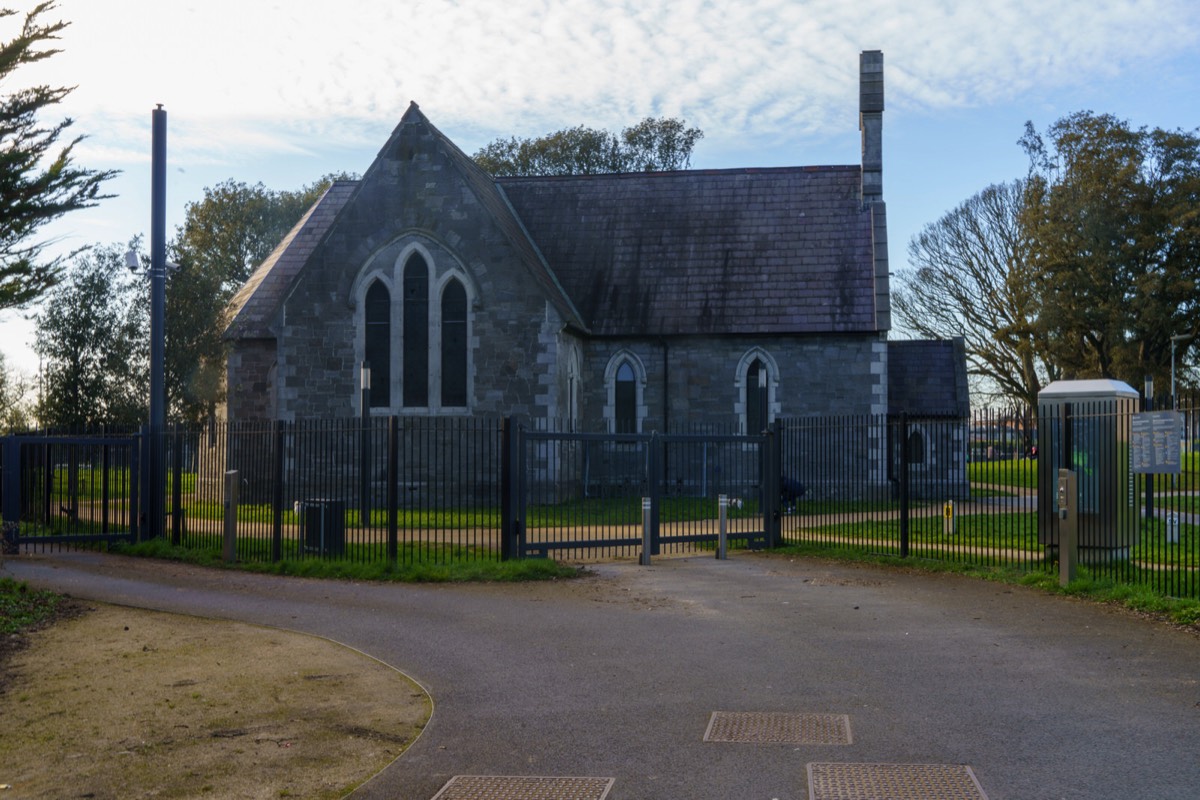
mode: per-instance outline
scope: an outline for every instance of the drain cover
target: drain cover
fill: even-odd
[[[576,777],[483,776],[454,776],[431,800],[603,800],[613,785],[614,778]]]
[[[846,715],[767,712],[714,712],[704,737],[704,741],[751,743],[783,743],[809,745],[846,745],[851,743],[849,719]]]
[[[988,800],[969,767],[958,765],[809,763],[808,768],[810,800]]]

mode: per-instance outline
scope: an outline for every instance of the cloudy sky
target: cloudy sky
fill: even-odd
[[[80,165],[124,171],[108,188],[119,197],[65,218],[50,231],[63,247],[119,242],[149,231],[150,111],[159,103],[168,111],[168,237],[204,188],[229,178],[291,190],[332,171],[364,172],[411,100],[468,154],[497,137],[536,135],[579,124],[618,130],[647,116],[677,115],[706,133],[693,154],[694,168],[858,163],[857,70],[861,50],[882,49],[885,59],[884,178],[894,270],[905,267],[907,242],[924,226],[987,185],[1022,176],[1027,161],[1016,143],[1028,119],[1041,130],[1061,116],[1084,109],[1114,114],[1141,126],[1193,129],[1200,125],[1200,5],[1189,0],[625,0],[135,0],[61,0],[48,18],[69,20],[57,56],[17,73],[2,92],[33,81],[77,87],[61,110],[87,138],[77,151]],[[0,344],[12,365],[36,374],[32,325],[13,312],[0,316]],[[11,39],[21,14],[0,20],[0,39]],[[34,0],[0,0],[24,14]]]

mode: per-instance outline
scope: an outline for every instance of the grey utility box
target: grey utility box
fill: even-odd
[[[1130,461],[1130,436],[1132,419],[1139,406],[1139,393],[1124,382],[1106,379],[1051,382],[1038,395],[1038,538],[1049,556],[1057,556],[1060,521],[1056,484],[1059,469],[1072,469],[1076,474],[1077,495],[1074,499],[1078,533],[1079,563],[1097,563],[1127,559],[1137,540],[1136,496]]]

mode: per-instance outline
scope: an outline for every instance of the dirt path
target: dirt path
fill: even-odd
[[[206,796],[228,798],[339,798],[392,762],[419,736],[431,714],[431,702],[424,689],[396,670],[359,652],[318,637],[241,624],[87,602],[84,613],[31,635],[29,645],[0,665],[4,675],[0,697],[0,796],[7,798],[177,798]]]

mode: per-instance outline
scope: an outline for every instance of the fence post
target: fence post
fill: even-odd
[[[648,487],[650,507],[649,529],[651,554],[660,555],[660,535],[662,486],[665,481],[664,462],[664,439],[655,431],[651,435],[648,445],[650,449],[649,456],[649,474]]]
[[[286,422],[277,419],[273,421],[273,432],[274,454],[272,469],[272,504],[273,508],[272,521],[272,562],[279,562],[282,558],[282,518],[284,511],[284,453]],[[228,439],[231,436],[227,427],[227,453],[230,446]]]
[[[388,417],[387,491],[386,496],[388,522],[387,539],[387,556],[389,564],[396,565],[398,561],[398,527],[399,499],[398,495],[399,467],[399,419],[395,414]]]
[[[174,426],[172,461],[172,544],[176,546],[181,545],[183,529],[182,491],[182,473],[183,469],[182,446],[182,436],[179,425],[177,422]]]
[[[716,554],[716,558],[724,561],[727,557],[727,535],[728,513],[728,495],[722,494],[718,497],[719,517],[719,521],[718,544]]]
[[[362,369],[365,375],[362,394],[360,450],[359,501],[359,517],[360,527],[364,532],[370,527],[371,503],[371,464],[372,460],[371,445],[371,419],[369,409],[369,391],[370,372],[367,362],[363,362]]]
[[[223,559],[228,563],[236,561],[237,508],[238,502],[238,471],[231,470],[225,472],[224,501]]]
[[[142,438],[141,434],[135,434],[130,449],[130,473],[129,488],[130,494],[128,510],[131,542],[135,544],[141,541],[140,536],[140,525],[139,515],[141,504],[140,490],[142,477],[141,458]]]
[[[19,522],[21,502],[20,481],[21,476],[20,463],[20,443],[16,436],[3,437],[2,509],[0,513],[3,518],[3,539],[0,555],[17,555],[19,551]]]
[[[899,489],[900,511],[900,558],[907,558],[909,554],[910,538],[910,521],[909,470],[910,462],[908,422],[906,412],[902,411],[899,416],[900,485]]]
[[[501,557],[503,561],[522,557],[522,545],[525,511],[521,477],[524,445],[520,424],[511,416],[504,418],[502,425],[501,463],[501,502],[502,506]]]
[[[108,445],[101,445],[101,533],[106,536],[109,534],[110,526],[109,512],[110,506],[109,471],[110,450]]]
[[[652,526],[653,502],[650,497],[642,497],[642,543],[641,554],[639,560],[639,564],[643,566],[649,566],[651,563],[652,547],[653,547],[651,530]]]
[[[777,548],[781,543],[780,489],[782,469],[780,423],[777,419],[766,430],[765,449],[765,462],[767,469],[764,478],[766,501],[764,508],[764,522],[767,548]]]

